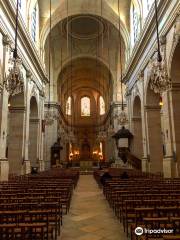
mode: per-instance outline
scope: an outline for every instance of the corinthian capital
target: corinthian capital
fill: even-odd
[[[3,46],[10,46],[11,47],[12,46],[12,42],[9,37],[8,35],[3,35],[3,39],[2,40]]]

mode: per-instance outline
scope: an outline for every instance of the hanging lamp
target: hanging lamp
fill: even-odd
[[[19,57],[17,51],[17,47],[18,29],[18,25],[19,7],[19,1],[17,0],[16,9],[16,13],[15,32],[15,46],[13,50],[13,54],[12,58],[9,59],[10,66],[8,72],[9,70],[9,73],[6,78],[3,84],[9,95],[10,96],[14,95],[17,92],[22,92],[23,90],[23,75],[21,70],[22,66],[22,61]]]
[[[100,108],[100,104],[101,88],[101,84],[99,80],[99,98],[98,107],[99,123],[99,129],[98,140],[100,141],[104,140],[107,136],[107,134],[105,130],[103,129],[102,120],[101,122]],[[100,4],[101,9],[100,10],[101,14],[101,18],[100,22],[102,23],[103,26],[103,0],[101,0],[101,6]],[[103,40],[104,42],[104,30],[102,33],[102,40],[101,45],[102,53],[103,55],[103,49],[104,45]],[[100,28],[98,24],[98,38],[100,34]],[[102,92],[103,93],[103,89],[104,87],[102,83]],[[101,67],[101,74],[102,72],[102,65]],[[103,94],[102,94],[103,100],[104,98]],[[102,75],[102,80],[103,78],[103,73]],[[98,42],[99,44],[99,41]]]
[[[109,73],[109,86],[111,82],[111,75],[110,71],[111,67],[110,56],[110,23],[108,23],[108,57]],[[110,108],[110,122],[108,128],[108,134],[111,138],[112,134],[113,136],[115,132],[114,129],[114,125],[112,120],[112,116],[113,106],[111,103]]]
[[[123,126],[128,122],[127,115],[124,108],[124,100],[123,87],[123,83],[122,66],[122,47],[121,30],[121,24],[120,20],[121,20],[120,8],[120,4],[119,0],[118,1],[118,11],[119,27],[119,34],[120,50],[120,74],[121,90],[121,96],[122,102],[121,107],[121,111],[118,118],[118,123],[122,126]]]
[[[48,107],[47,111],[45,115],[45,124],[48,125],[52,125],[54,121],[54,117],[52,111],[51,113],[50,97],[51,75],[51,39],[52,23],[52,5],[51,0],[49,0],[50,14],[50,25],[49,40],[49,79],[48,94],[48,104],[47,108]]]
[[[155,19],[157,38],[157,45],[158,49],[157,50],[157,56],[154,60],[153,59],[151,64],[150,81],[150,86],[152,90],[156,93],[162,94],[164,92],[170,89],[172,84],[171,80],[168,75],[167,68],[167,66],[165,58],[161,53],[160,42],[159,34],[158,17],[157,0],[155,0]]]

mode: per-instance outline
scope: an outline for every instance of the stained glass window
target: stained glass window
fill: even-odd
[[[137,9],[135,7],[133,3],[133,26],[134,38],[134,42],[137,40],[139,32],[139,22]]]
[[[18,0],[18,4],[20,9],[22,8],[22,0]]]
[[[69,115],[70,116],[72,112],[72,98],[69,96],[66,103],[66,115]]]
[[[147,7],[148,11],[149,11],[154,1],[155,0],[147,0]]]
[[[139,23],[141,23],[140,20],[140,11],[138,7],[139,6],[136,6],[132,1],[131,8],[131,40],[132,46],[134,45],[139,35],[140,31],[141,24]]]
[[[34,41],[35,43],[36,39],[36,35],[37,23],[37,3],[36,3],[33,9],[32,14],[31,30],[31,34]]]
[[[81,98],[81,116],[90,116],[90,98],[88,97],[85,97]]]
[[[154,1],[155,0],[145,0],[147,1],[143,1],[144,13],[144,18],[146,18],[151,7]]]
[[[102,96],[100,96],[99,101],[100,111],[100,115],[104,115],[105,113],[105,104],[104,100]]]

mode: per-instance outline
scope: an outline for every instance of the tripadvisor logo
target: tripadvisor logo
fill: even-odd
[[[135,234],[138,236],[140,236],[144,234],[171,234],[175,231],[172,229],[148,229],[144,228],[144,229],[141,227],[137,227],[135,230]]]
[[[141,236],[143,233],[143,228],[139,227],[138,226],[135,230],[135,234],[139,236]]]

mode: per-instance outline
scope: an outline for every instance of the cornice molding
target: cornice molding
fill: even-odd
[[[138,42],[134,45],[134,50],[127,66],[126,70],[124,74],[124,82],[127,83],[136,69],[138,64],[140,64],[140,69],[144,69],[148,64],[149,60],[152,56],[154,54],[155,46],[156,48],[156,43],[152,38],[155,32],[155,15],[151,10],[150,15],[150,16],[146,22],[140,34]],[[180,5],[177,0],[175,5],[172,9],[171,14],[168,19],[164,24],[164,25],[160,30],[160,35],[162,36],[166,35],[175,22],[176,17],[180,7]],[[158,5],[159,11],[159,18],[162,19],[165,15],[166,11],[170,5],[171,3],[167,0],[160,0],[159,7]],[[148,49],[150,49],[150,50],[147,55],[144,55],[145,51],[147,48],[148,45]],[[134,82],[131,84],[131,88],[133,87],[134,83],[136,80],[134,78]]]
[[[30,35],[20,15],[19,20],[19,30],[18,34],[19,40],[23,46],[25,51],[28,56],[31,63],[36,70],[36,72],[44,83],[47,83],[47,75],[40,57],[35,45],[31,39]],[[15,5],[14,1],[6,0],[2,0],[1,2],[2,10],[8,19],[10,23],[12,28],[15,28]],[[13,36],[9,33],[5,23],[1,17],[0,28],[0,32],[1,32],[3,36],[7,34],[10,40],[11,42],[13,37]],[[25,68],[29,69],[30,67],[28,63],[26,58],[23,56],[22,49],[19,48],[19,46],[18,46],[18,50],[23,61]]]

